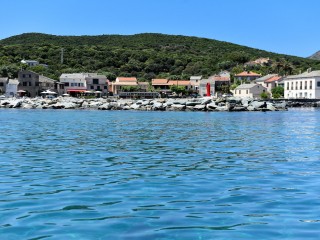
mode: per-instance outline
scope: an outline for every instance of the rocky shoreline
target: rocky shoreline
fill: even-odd
[[[130,110],[153,111],[284,111],[291,105],[284,101],[275,102],[269,101],[262,101],[250,99],[245,99],[230,97],[232,98],[221,98],[215,99],[211,97],[196,98],[158,99],[149,99],[137,100],[131,99],[101,98],[89,99],[66,97],[59,97],[54,99],[36,98],[9,98],[0,100],[0,108],[38,109],[83,109],[106,110]]]

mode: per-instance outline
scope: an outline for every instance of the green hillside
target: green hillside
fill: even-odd
[[[126,36],[122,35],[76,36],[59,36],[36,33],[27,33],[0,40],[0,75],[4,76],[9,75],[14,76],[16,71],[21,68],[20,63],[22,59],[38,60],[41,64],[49,64],[48,68],[40,66],[34,67],[33,70],[53,78],[58,79],[61,73],[80,72],[97,72],[105,74],[112,80],[117,76],[135,76],[143,80],[149,80],[156,77],[176,79],[186,79],[193,75],[199,75],[208,76],[222,70],[228,70],[234,73],[244,70],[243,63],[262,57],[269,57],[274,62],[268,66],[251,66],[249,70],[254,70],[263,74],[277,71],[281,74],[296,73],[303,71],[310,67],[314,69],[320,69],[320,61],[297,57],[278,54],[225,42],[210,39],[182,36],[146,33]],[[61,49],[63,49],[64,61],[61,65]]]

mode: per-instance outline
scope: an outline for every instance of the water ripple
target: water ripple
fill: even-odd
[[[128,112],[33,110],[0,109],[0,115],[3,122],[0,126],[1,143],[0,174],[0,233],[1,239],[199,239],[318,239],[317,229],[320,217],[317,208],[320,204],[320,199],[318,195],[320,174],[319,168],[320,138],[319,124],[320,110],[293,109],[287,112],[261,113],[204,113],[182,112]]]

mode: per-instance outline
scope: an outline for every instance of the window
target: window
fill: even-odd
[[[69,86],[69,82],[65,82],[64,85],[64,86],[68,87]]]
[[[288,81],[287,83],[287,90],[289,90],[289,87],[290,83]]]
[[[90,89],[94,89],[94,86],[90,86]]]
[[[307,81],[305,81],[305,84],[304,89],[307,89]]]
[[[35,86],[39,86],[39,82],[35,82]]]
[[[311,85],[309,85],[309,89],[312,89],[312,82],[311,80],[309,84]]]
[[[22,76],[24,79],[26,77],[24,73]]]
[[[23,82],[23,86],[27,86],[27,82]]]
[[[317,82],[317,87],[320,87],[320,81]]]
[[[293,82],[291,82],[291,90],[293,90]]]
[[[29,74],[29,78],[31,78],[31,74]]]
[[[108,89],[108,87],[106,86],[104,86],[104,89]]]
[[[300,81],[300,90],[302,90],[302,81]]]
[[[101,90],[100,85],[99,87],[98,85],[96,90],[100,91]]]
[[[246,90],[246,94],[250,93],[248,92],[250,91]]]
[[[296,82],[296,86],[295,89],[298,90],[298,82]]]
[[[79,83],[79,85],[80,87],[84,87],[84,83]]]
[[[30,82],[27,83],[29,84],[27,85],[32,86],[32,83]]]
[[[75,83],[71,83],[71,87],[75,86]]]
[[[93,79],[93,84],[99,84],[99,79]]]
[[[0,86],[4,86],[4,83],[2,82],[0,82]]]

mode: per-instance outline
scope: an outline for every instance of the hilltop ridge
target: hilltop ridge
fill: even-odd
[[[154,33],[144,33],[132,35],[61,36],[39,33],[26,33],[0,40],[0,67],[9,65],[13,68],[17,67],[22,59],[31,59],[49,65],[48,69],[39,67],[34,70],[56,79],[63,72],[97,72],[104,73],[112,79],[116,76],[135,76],[145,80],[149,80],[156,77],[165,78],[176,78],[185,79],[193,75],[199,75],[208,76],[222,70],[228,70],[234,73],[240,72],[248,68],[244,63],[260,58],[270,58],[272,63],[283,59],[292,64],[294,72],[303,71],[308,68],[320,69],[320,62],[315,60],[275,53],[222,41],[204,38]],[[264,74],[272,72],[272,65],[265,66],[257,65],[249,69]],[[61,64],[61,49],[63,49],[63,64]]]

